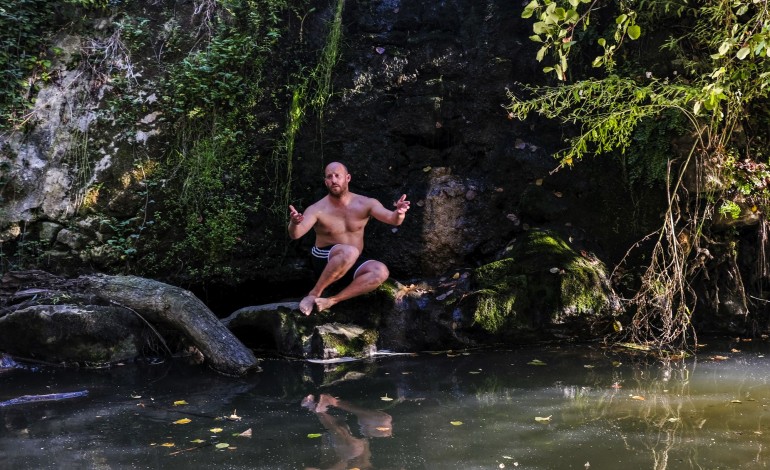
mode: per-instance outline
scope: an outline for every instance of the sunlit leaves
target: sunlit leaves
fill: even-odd
[[[187,418],[183,418],[173,422],[173,424],[177,424],[179,425],[183,424],[187,424],[191,422],[191,419]]]
[[[178,401],[174,401],[173,406],[181,406],[189,404],[184,400],[176,400]]]
[[[538,417],[540,416],[535,417],[535,421],[541,423],[548,423],[551,421],[552,415],[550,415],[546,417]]]
[[[521,18],[536,18],[531,28],[534,33],[529,39],[542,45],[536,53],[536,60],[541,63],[549,52],[555,60],[555,64],[542,68],[545,73],[555,73],[559,80],[565,81],[567,77],[568,59],[571,47],[575,44],[574,33],[579,27],[585,30],[590,23],[591,14],[598,3],[594,0],[569,0],[565,2],[561,0],[533,0],[524,7]],[[593,65],[598,67],[604,65],[611,69],[615,65],[612,57],[618,47],[625,37],[635,40],[641,36],[641,27],[635,23],[636,15],[632,10],[620,15],[616,18],[616,30],[613,36],[614,44],[608,44],[605,38],[599,38],[599,44],[604,52],[594,60]]]
[[[460,426],[464,424],[462,421],[451,421],[450,424],[452,424],[454,426]]]
[[[307,433],[307,438],[313,439],[322,437],[322,434],[318,433],[309,433],[308,435]]]

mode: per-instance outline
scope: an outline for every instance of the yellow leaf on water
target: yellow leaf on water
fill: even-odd
[[[223,429],[221,428],[213,428],[209,430],[209,431],[213,433],[219,433],[223,431]]]
[[[227,443],[219,443],[214,446],[218,449],[223,449],[229,447],[229,444]]]
[[[631,399],[643,401],[646,400],[645,397],[636,395],[633,395],[629,397],[631,398]]]
[[[196,439],[189,442],[199,444],[201,443],[204,443],[205,441],[201,439]]]
[[[463,424],[463,422],[461,421],[452,421],[449,423],[455,426],[459,426]]]
[[[544,366],[547,365],[546,363],[538,359],[535,359],[529,362],[528,361],[528,365],[540,366]]]
[[[535,421],[538,422],[550,422],[551,420],[552,415],[550,415],[546,417],[535,417]]]
[[[183,418],[173,422],[173,424],[187,424],[191,422],[191,419],[187,418]]]
[[[306,435],[308,436],[307,437],[312,439],[313,438],[319,438],[323,435],[319,433],[310,433]]]
[[[187,405],[188,403],[184,400],[178,400],[173,402],[173,406],[178,406]]]
[[[740,400],[732,400],[731,403],[737,404],[741,404],[743,402]]]
[[[383,401],[393,401],[393,398],[388,397],[387,393],[386,392],[385,396],[379,398]]]
[[[174,447],[175,444],[170,442],[167,442],[160,445],[163,447]]]

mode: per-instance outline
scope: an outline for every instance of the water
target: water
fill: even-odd
[[[638,355],[614,352],[597,346],[561,345],[503,351],[380,357],[374,360],[327,365],[279,359],[264,359],[262,372],[246,378],[230,378],[177,360],[155,365],[129,365],[103,370],[16,370],[0,373],[0,401],[20,396],[89,390],[87,397],[0,407],[0,469],[180,469],[203,468],[236,469],[376,468],[381,469],[751,469],[768,467],[770,438],[769,344],[759,341],[707,345],[696,357],[668,364]],[[316,401],[324,393],[345,401],[321,414],[300,405],[311,393]]]

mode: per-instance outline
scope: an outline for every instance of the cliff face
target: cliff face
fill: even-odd
[[[520,19],[520,4],[501,0],[451,0],[430,2],[350,1],[342,3],[338,57],[331,70],[331,91],[321,108],[303,105],[317,82],[308,79],[326,47],[339,3],[334,1],[297,2],[275,12],[275,29],[268,31],[242,11],[225,11],[215,3],[147,0],[90,13],[91,19],[56,37],[55,79],[41,86],[30,119],[22,128],[0,135],[4,178],[0,239],[4,245],[3,269],[34,266],[58,272],[106,271],[140,274],[183,284],[260,285],[262,291],[251,294],[255,302],[304,294],[310,281],[305,259],[310,237],[294,243],[286,238],[287,200],[301,210],[325,193],[320,175],[329,161],[345,162],[352,175],[351,189],[390,204],[406,193],[413,204],[405,223],[398,229],[371,222],[367,236],[367,250],[390,266],[392,276],[401,280],[436,277],[463,267],[475,267],[501,257],[507,244],[532,227],[553,230],[579,250],[591,251],[611,267],[640,236],[657,227],[663,192],[639,187],[619,161],[610,157],[556,172],[552,153],[560,148],[563,130],[536,119],[524,123],[509,119],[504,107],[510,87],[544,80],[529,37],[531,25]],[[252,42],[265,45],[263,51],[248,50],[248,34],[261,34]],[[299,110],[294,128],[290,128],[292,112]]]

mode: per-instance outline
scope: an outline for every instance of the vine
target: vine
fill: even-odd
[[[655,79],[651,73],[626,68],[627,76],[617,76],[614,57],[625,36],[636,40],[641,34],[638,15],[621,4],[612,45],[603,37],[596,42],[604,51],[592,64],[609,72],[605,78],[583,80],[557,87],[522,86],[510,95],[511,101],[507,108],[512,118],[524,119],[532,112],[576,126],[576,135],[568,139],[566,148],[556,152],[560,168],[572,165],[585,156],[627,151],[632,144],[632,136],[639,126],[673,111],[685,118],[691,143],[688,153],[668,158],[666,182],[668,204],[660,229],[645,238],[654,241],[650,261],[641,279],[640,288],[628,302],[634,314],[624,333],[630,340],[663,349],[684,349],[697,343],[692,321],[696,299],[692,283],[712,259],[707,234],[719,206],[723,214],[738,218],[747,209],[763,219],[768,208],[768,178],[764,163],[756,160],[764,154],[764,138],[747,135],[753,122],[767,118],[766,102],[770,81],[770,66],[766,59],[770,50],[770,18],[767,2],[736,2],[707,1],[694,8],[675,8],[667,1],[645,1],[645,18],[653,23],[670,20],[681,24],[680,16],[687,15],[691,26],[685,32],[662,43],[660,49],[672,52],[685,69],[673,79]],[[571,0],[570,7],[559,7],[555,2],[534,0],[523,11],[523,18],[537,16],[531,39],[542,44],[536,58],[541,61],[549,50],[558,57],[558,64],[544,72],[555,72],[560,80],[566,80],[568,54],[574,42],[572,33],[579,24],[586,28],[597,2]],[[743,291],[739,270],[731,269],[739,291]],[[761,117],[750,119],[746,112],[751,108]]]

